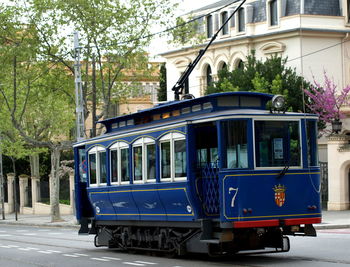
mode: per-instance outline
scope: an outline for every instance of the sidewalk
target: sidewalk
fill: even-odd
[[[13,213],[11,214],[5,214],[5,220],[2,219],[2,215],[0,213],[0,225],[2,224],[13,225],[23,225],[36,226],[53,227],[57,227],[74,228],[79,229],[80,227],[74,215],[61,215],[62,221],[58,222],[51,222],[51,217],[48,215],[34,215],[22,214],[18,214],[17,219],[18,219],[16,222],[15,218],[15,214]]]
[[[0,224],[19,225],[43,226],[50,227],[63,227],[79,229],[79,226],[76,219],[74,215],[62,215],[61,217],[63,221],[61,222],[56,222],[52,223],[50,215],[30,215],[18,214],[18,219],[16,222],[14,214],[6,214],[4,221],[0,214]],[[314,225],[316,229],[329,229],[346,228],[350,228],[350,210],[343,211],[323,211],[322,216],[322,223]]]

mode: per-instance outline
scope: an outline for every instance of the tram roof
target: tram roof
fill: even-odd
[[[134,127],[137,125],[168,120],[172,120],[181,118],[194,116],[199,114],[208,113],[226,110],[239,109],[247,109],[266,110],[266,103],[272,99],[274,95],[254,92],[241,92],[236,92],[216,93],[197,98],[178,101],[172,101],[158,105],[152,108],[141,110],[135,113],[116,117],[97,122],[103,124],[106,128],[106,133],[113,132],[127,128]]]

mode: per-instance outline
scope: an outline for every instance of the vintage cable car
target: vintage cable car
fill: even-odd
[[[96,234],[95,245],[121,248],[126,250],[135,249],[181,254],[191,252],[224,255],[250,250],[289,251],[289,240],[285,235],[317,235],[312,224],[321,222],[320,189],[320,173],[317,154],[317,116],[312,114],[284,112],[282,96],[249,92],[230,92],[209,95],[199,98],[171,102],[143,111],[102,121],[106,129],[103,135],[74,144],[75,158],[75,184],[76,214],[81,226],[80,233]]]

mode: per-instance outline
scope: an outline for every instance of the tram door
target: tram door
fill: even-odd
[[[218,175],[219,171],[218,144],[217,127],[215,122],[208,122],[210,123],[199,124],[194,127],[196,151],[196,161],[197,185],[200,190],[199,191],[201,201],[206,216],[213,217],[219,216],[220,211],[219,196],[219,184]]]
[[[87,190],[87,165],[85,147],[74,148],[75,160],[75,200],[76,216],[83,227],[83,224],[85,228],[82,227],[79,231],[79,233],[84,233],[88,230],[87,227],[87,218],[92,217],[93,215],[93,211],[90,203],[88,199]]]

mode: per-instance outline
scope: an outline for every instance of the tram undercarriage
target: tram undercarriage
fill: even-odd
[[[96,225],[95,247],[106,246],[110,248],[117,248],[128,251],[140,250],[152,252],[159,252],[168,255],[184,255],[190,253],[205,253],[214,256],[222,256],[233,255],[239,253],[254,253],[285,252],[289,251],[290,246],[288,237],[284,236],[282,228],[277,227],[238,229],[228,229],[216,228],[209,232],[201,227],[181,227],[159,226],[155,227],[151,226],[127,225]]]

